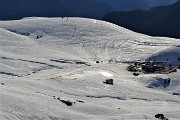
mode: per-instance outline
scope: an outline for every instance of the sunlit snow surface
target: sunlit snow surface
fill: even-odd
[[[91,19],[79,18],[25,18],[25,19],[13,21],[1,21],[0,24],[0,109],[0,119],[3,120],[132,120],[144,119],[155,120],[154,114],[161,113],[171,120],[180,120],[180,71],[169,74],[144,74],[142,73],[138,76],[134,76],[126,70],[130,63],[137,60],[144,60],[148,59],[160,61],[167,61],[176,67],[180,64],[177,57],[180,57],[180,40],[176,39],[159,37],[152,37],[136,33],[110,23]],[[61,100],[69,100],[76,103],[71,106],[67,106],[58,100],[59,96]],[[103,82],[111,77],[114,81],[113,85],[104,84]],[[171,85],[164,86],[163,79],[171,78]]]

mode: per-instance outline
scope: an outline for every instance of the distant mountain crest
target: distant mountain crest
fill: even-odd
[[[41,17],[60,17],[64,16],[73,17],[84,17],[89,18],[102,19],[105,14],[112,11],[116,11],[121,10],[125,11],[139,9],[149,9],[152,7],[162,5],[167,5],[172,3],[176,1],[177,0],[1,0],[0,5],[0,9],[1,13],[0,16],[0,20],[4,20],[19,19],[26,17],[38,16]]]
[[[169,37],[180,38],[180,32],[179,34],[180,25],[179,20],[180,22],[180,13],[179,15],[180,7],[180,1],[175,2],[177,3],[168,6],[158,7],[153,8],[148,11],[138,10],[126,12],[120,11],[122,12],[111,12],[105,15],[105,16],[103,19],[103,20],[111,22],[124,27],[132,30],[138,32],[154,36],[164,36]]]

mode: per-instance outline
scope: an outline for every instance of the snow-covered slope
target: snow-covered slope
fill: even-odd
[[[162,113],[171,120],[178,120],[180,117],[180,100],[179,96],[180,92],[180,80],[179,69],[176,73],[168,74],[142,74],[136,77],[126,70],[128,63],[136,60],[157,59],[164,61],[168,60],[176,65],[180,63],[176,58],[180,57],[180,40],[169,38],[157,38],[139,34],[109,23],[92,19],[78,18],[27,18],[22,20],[12,21],[1,21],[0,24],[0,104],[0,115],[2,120],[25,120],[47,120],[96,120],[113,120],[118,119],[122,120],[133,119],[148,119],[155,120],[154,115],[158,113]],[[162,86],[162,79],[170,78],[172,80],[169,86]],[[109,78],[114,79],[114,85],[107,85],[102,82]],[[67,106],[59,100],[69,100],[75,103],[71,106]]]

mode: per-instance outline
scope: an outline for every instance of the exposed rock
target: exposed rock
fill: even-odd
[[[169,66],[167,66],[165,62],[161,62],[155,61],[157,62],[152,61],[154,62],[150,61],[146,61],[144,62],[137,62],[133,64],[135,65],[131,65],[127,67],[127,70],[133,72],[137,72],[152,73],[167,74],[178,71],[174,68]]]
[[[37,34],[36,39],[42,38],[44,36],[38,35]]]
[[[77,102],[84,103],[84,101],[78,100],[77,101]]]
[[[173,95],[180,95],[180,93],[173,93]]]
[[[113,85],[113,79],[107,79],[102,83],[104,83],[108,84]]]
[[[96,61],[96,63],[99,63],[99,61]]]
[[[60,97],[56,98],[59,100],[60,100]]]
[[[139,73],[133,73],[134,76],[139,76]]]
[[[72,106],[73,104],[74,103],[68,100],[67,101],[65,100],[59,100],[68,106]]]
[[[158,118],[162,120],[168,120],[168,118],[166,118],[163,114],[159,114],[159,113],[155,115],[155,118]]]

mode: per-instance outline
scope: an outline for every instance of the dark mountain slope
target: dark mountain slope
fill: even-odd
[[[140,30],[149,32],[151,35],[166,36],[171,37],[180,38],[180,31],[179,33],[180,25],[180,13],[179,15],[180,11],[180,1],[175,4],[171,6],[164,8],[164,11],[159,12],[159,10],[156,14],[152,19],[148,20],[148,22],[147,22],[140,27]]]
[[[179,1],[174,4],[166,7],[160,7],[152,8],[152,9],[148,11],[138,10],[127,12],[113,12],[106,14],[103,20],[111,22],[119,25],[132,30],[138,32],[150,35],[157,36],[162,36],[171,37],[180,38],[180,32],[178,31],[180,28],[180,5],[180,1]]]
[[[113,8],[114,11],[120,11],[118,10],[122,11],[126,11],[138,9],[148,9],[150,8],[149,3],[144,0],[93,0],[98,2],[101,3],[105,3],[109,5]]]
[[[110,6],[103,4],[97,3],[91,0],[1,0],[0,3],[0,12],[1,10],[0,18],[1,20],[16,19],[20,19],[24,17],[38,16],[45,17],[58,17],[65,16],[72,17],[70,16],[77,17],[84,17],[101,19],[105,14],[106,13],[111,11],[112,10]]]
[[[36,16],[45,17],[59,17],[63,16],[74,17],[85,17],[89,18],[102,19],[102,18],[105,14],[114,10],[114,11],[121,10],[125,10],[144,9],[148,9],[153,7],[154,6],[162,5],[166,4],[170,4],[177,0],[0,0],[0,20],[20,19],[26,17]]]
[[[146,11],[140,10],[134,10],[136,11],[125,12],[127,11],[117,12],[113,12],[106,14],[106,16],[102,19],[109,22],[114,23],[116,24],[124,27],[133,29],[133,30],[137,28],[137,26],[139,26],[146,22],[149,19],[153,17],[153,14],[151,13],[146,13]]]
[[[147,10],[151,8],[156,6],[169,5],[174,3],[178,0],[93,0],[100,3],[105,3],[109,5],[113,8],[114,11],[128,11],[138,9],[142,9]]]

